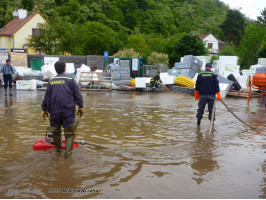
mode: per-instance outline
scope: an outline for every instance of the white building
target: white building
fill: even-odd
[[[203,34],[198,36],[203,40],[203,43],[204,41],[206,45],[206,48],[210,49],[209,50],[210,54],[218,54],[219,50],[223,49],[222,48],[225,44],[226,43],[222,41],[217,39],[211,34]]]

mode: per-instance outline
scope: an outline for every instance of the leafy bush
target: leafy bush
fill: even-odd
[[[233,45],[225,45],[222,50],[219,51],[219,55],[230,56],[236,56],[237,55],[236,51],[236,47]]]
[[[162,64],[167,66],[169,61],[168,56],[168,55],[163,53],[159,53],[154,51],[148,58],[148,63],[152,65],[158,64]]]
[[[125,49],[118,51],[115,55],[114,53],[113,57],[128,58],[140,58],[140,54],[136,52],[133,48],[128,48],[130,49]]]

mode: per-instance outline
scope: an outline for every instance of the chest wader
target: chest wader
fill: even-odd
[[[75,132],[79,123],[79,121],[74,122],[71,126],[64,128],[65,142],[65,159],[67,159],[71,157],[73,148],[73,143],[75,135]]]
[[[79,123],[79,121],[76,121],[71,125],[65,128],[64,127],[65,143],[65,159],[67,159],[71,157],[73,148],[73,143],[75,135],[75,132]],[[62,152],[61,141],[61,127],[58,127],[50,126],[50,130],[53,134],[53,138],[56,150],[58,151],[56,152]]]
[[[57,151],[58,152],[62,152],[61,141],[61,132],[62,134],[61,129],[61,127],[50,126],[49,129],[53,135],[53,139],[55,146],[55,147]]]

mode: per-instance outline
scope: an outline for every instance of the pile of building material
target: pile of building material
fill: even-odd
[[[213,56],[195,56],[196,58],[202,61],[202,65],[201,70],[204,71],[205,69],[206,62],[207,63],[211,63],[211,57]],[[181,58],[181,62],[183,59],[185,58]]]
[[[80,83],[80,78],[82,72],[90,72],[91,71],[90,67],[86,66],[87,65],[82,64],[80,68],[77,69],[76,77],[77,83],[79,83],[82,85],[86,85],[90,82],[85,83],[85,82]]]
[[[109,72],[113,73],[113,82],[116,86],[123,85],[130,85],[130,71],[129,60],[119,60],[119,64],[109,64],[106,69],[107,72]]]
[[[236,56],[219,56],[219,60],[217,62],[217,72],[219,75],[225,77],[226,79],[228,75],[232,74],[236,77],[239,76],[239,72],[240,66],[238,64],[238,57]]]
[[[38,80],[42,81],[44,77],[44,74],[40,71],[30,71],[28,72],[24,72],[23,75],[23,80]]]
[[[161,71],[160,75],[161,81],[162,79],[162,84],[166,85],[170,85],[175,83],[176,76],[172,76],[165,72],[162,73]]]
[[[52,79],[53,77],[57,75],[57,73],[56,73],[54,65],[56,61],[55,60],[52,64],[48,64],[44,65],[41,67],[41,72],[44,74],[44,78]],[[75,78],[75,72],[74,63],[66,63],[66,74],[70,75],[71,77]]]
[[[202,61],[191,55],[185,55],[182,62],[175,63],[174,67],[172,69],[168,70],[168,74],[172,76],[182,75],[188,78],[192,78],[191,79],[198,73],[199,73],[203,63]]]
[[[243,90],[239,91],[235,90],[232,90],[226,95],[236,97],[248,98],[249,96],[249,91],[247,90]]]
[[[266,68],[266,58],[259,58],[258,60],[258,64],[254,65],[251,65],[250,68],[251,69],[243,70],[241,72],[242,75],[240,75],[236,76],[236,78],[239,83],[243,89],[246,89],[248,85],[248,77],[250,76],[252,80],[253,75],[258,72],[263,72],[263,69]],[[252,90],[254,90],[253,87]]]
[[[262,67],[256,68],[256,73],[266,73],[266,66],[264,67]]]

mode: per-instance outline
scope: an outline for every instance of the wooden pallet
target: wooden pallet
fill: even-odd
[[[243,91],[239,90],[241,91],[234,90],[230,90],[232,91],[228,92],[227,96],[232,96],[237,97],[248,98],[249,96],[249,92],[246,90],[241,90]]]
[[[81,86],[81,90],[84,91],[111,91],[112,89],[113,73],[99,72],[81,72],[79,83],[86,82],[84,83],[88,83],[87,85],[83,86]],[[103,83],[110,83],[108,84],[101,84]]]

